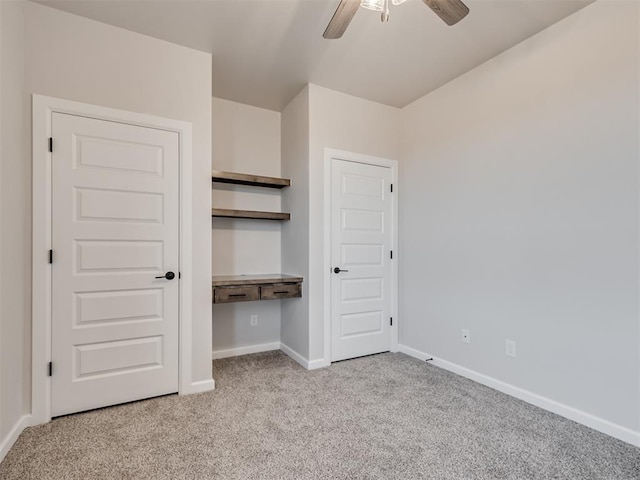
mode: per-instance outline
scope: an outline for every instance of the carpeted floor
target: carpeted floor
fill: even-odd
[[[307,372],[279,351],[214,361],[217,391],[185,397],[168,396],[56,419],[47,425],[26,429],[0,466],[0,479],[244,479],[518,479],[586,479],[637,480],[640,476],[640,450],[629,445],[475,383],[402,354],[383,354],[334,364],[331,368]]]

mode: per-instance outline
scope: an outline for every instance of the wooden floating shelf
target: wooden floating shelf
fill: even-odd
[[[212,182],[231,184],[253,186],[272,188],[281,189],[290,186],[290,179],[271,177],[252,175],[232,172],[214,171],[212,173]]]
[[[290,220],[290,213],[256,211],[240,210],[228,209],[212,208],[212,217],[227,218],[254,219],[258,219],[282,221],[286,221]]]
[[[212,287],[229,286],[236,286],[259,285],[267,284],[290,283],[299,283],[303,281],[303,277],[293,275],[278,273],[273,274],[259,274],[212,276]]]

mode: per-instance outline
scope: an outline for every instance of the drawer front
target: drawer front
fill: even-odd
[[[213,293],[214,303],[225,303],[249,301],[255,301],[260,299],[259,286],[243,286],[241,287],[215,287]]]
[[[265,300],[289,298],[296,298],[302,296],[301,291],[301,284],[297,283],[295,284],[280,284],[266,285],[261,287],[261,300]]]

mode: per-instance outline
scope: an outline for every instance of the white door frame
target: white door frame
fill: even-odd
[[[392,183],[394,187],[394,195],[392,195],[392,232],[391,249],[394,253],[391,268],[391,315],[394,320],[391,329],[391,352],[398,352],[398,260],[399,256],[398,247],[398,162],[394,160],[335,149],[324,148],[324,221],[324,239],[323,265],[324,277],[324,365],[331,365],[331,280],[332,276],[331,253],[331,174],[332,160],[336,159],[351,162],[390,168],[392,175]]]
[[[51,136],[52,113],[63,113],[171,131],[179,134],[179,159],[180,163],[179,196],[179,270],[181,274],[179,291],[179,394],[193,393],[191,381],[192,303],[192,250],[191,243],[192,221],[191,175],[192,161],[192,128],[191,123],[38,95],[32,95],[32,198],[33,202],[32,237],[32,390],[31,397],[33,425],[51,421],[51,379],[48,375],[48,364],[52,359],[51,344],[51,288],[52,266],[49,262],[48,253],[51,248],[52,216],[52,179],[51,156],[48,146],[48,140]]]

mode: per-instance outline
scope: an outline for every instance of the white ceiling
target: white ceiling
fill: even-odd
[[[594,1],[590,0],[464,0],[470,10],[469,16],[450,28],[419,0],[409,0],[404,4],[391,7],[390,22],[382,24],[377,13],[360,8],[343,37],[337,40],[324,40],[322,34],[340,0],[36,0],[40,3],[96,20],[213,54],[213,96],[279,111],[309,82],[392,106],[402,107]]]

